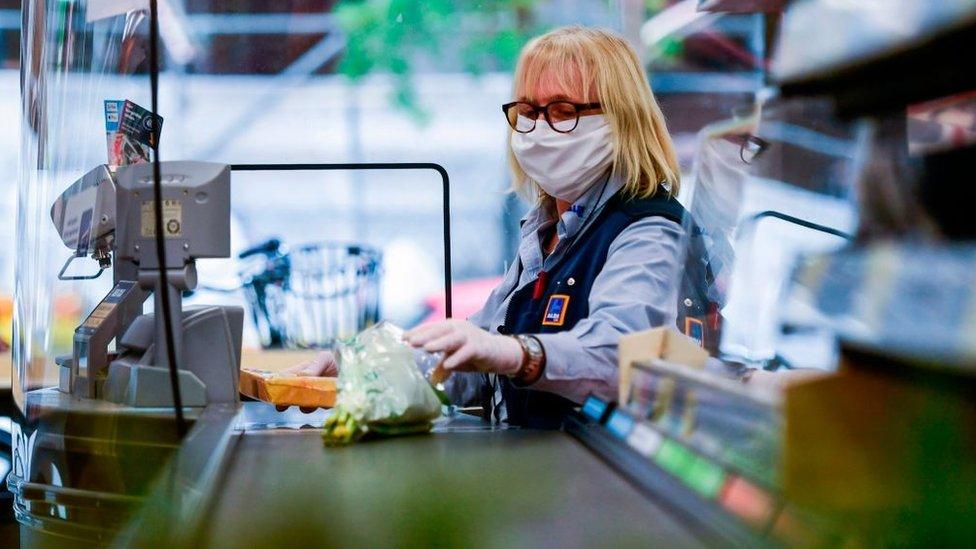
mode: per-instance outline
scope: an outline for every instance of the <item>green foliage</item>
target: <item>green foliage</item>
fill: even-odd
[[[475,76],[490,71],[513,71],[520,49],[533,36],[546,30],[533,21],[533,9],[539,0],[340,0],[334,10],[346,40],[346,51],[338,71],[355,81],[375,73],[385,73],[393,76],[392,101],[422,123],[427,120],[427,113],[419,97],[413,81],[419,66],[445,70],[461,69]],[[666,68],[676,63],[683,53],[683,40],[669,37],[647,52],[657,68]],[[645,0],[646,12],[649,16],[668,6],[668,0]]]
[[[335,10],[339,25],[345,34],[347,47],[338,71],[355,81],[373,73],[388,73],[394,76],[393,101],[422,122],[427,118],[413,83],[417,63],[425,61],[432,66],[459,66],[469,73],[478,74],[491,70],[513,70],[520,49],[530,37],[538,31],[530,22],[531,10],[535,0],[341,0]]]
[[[654,46],[648,49],[647,57],[653,64],[655,69],[660,70],[666,70],[675,66],[684,53],[684,39],[675,37],[666,37]]]

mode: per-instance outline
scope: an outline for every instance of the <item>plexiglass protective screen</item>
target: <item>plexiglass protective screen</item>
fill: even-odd
[[[727,358],[763,363],[782,360],[794,366],[825,366],[832,363],[832,349],[814,345],[817,352],[790,353],[794,339],[803,335],[790,332],[787,338],[781,328],[784,319],[795,312],[782,296],[797,260],[805,254],[841,248],[853,238],[857,225],[855,193],[851,184],[856,169],[859,135],[855,125],[838,121],[828,106],[818,101],[768,101],[754,117],[718,123],[701,132],[693,185],[684,197],[698,229],[688,233],[700,240],[710,264],[710,297],[721,312],[713,321],[719,332],[720,353]]]

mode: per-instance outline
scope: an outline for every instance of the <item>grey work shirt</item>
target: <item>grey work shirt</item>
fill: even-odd
[[[551,392],[581,404],[590,392],[606,398],[615,398],[617,390],[617,347],[621,335],[659,326],[674,326],[677,313],[676,294],[683,228],[678,223],[656,216],[637,220],[622,231],[610,245],[605,264],[593,284],[589,298],[589,315],[565,332],[537,335],[545,350],[546,364],[543,376],[530,388]],[[595,184],[566,211],[556,223],[541,205],[529,211],[523,219],[518,254],[522,267],[520,276],[517,260],[507,271],[502,282],[493,290],[482,309],[469,318],[472,323],[493,333],[503,324],[507,305],[512,293],[535,281],[540,271],[550,269],[566,254],[574,236],[598,215],[599,211],[624,185],[618,178],[608,177]],[[476,389],[483,379],[482,375],[471,375],[455,381],[452,392],[457,399],[471,403],[477,395]],[[542,240],[555,222],[559,241],[553,253],[544,258]]]

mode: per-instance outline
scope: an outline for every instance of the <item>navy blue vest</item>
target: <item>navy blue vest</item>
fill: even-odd
[[[589,296],[593,283],[605,264],[610,244],[624,229],[637,220],[658,215],[682,225],[686,212],[679,203],[663,191],[648,199],[626,200],[619,193],[607,201],[595,220],[582,229],[561,259],[547,271],[545,286],[539,294],[535,284],[529,284],[513,294],[506,311],[504,325],[497,327],[500,334],[542,334],[562,332],[573,328],[577,322],[589,315]],[[565,415],[575,404],[561,396],[518,386],[509,379],[499,376],[509,424],[537,428],[559,428]],[[491,390],[485,390],[485,397],[490,398]]]

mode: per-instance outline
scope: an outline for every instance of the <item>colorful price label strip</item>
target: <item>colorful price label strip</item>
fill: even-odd
[[[584,403],[581,411],[584,415],[593,420],[599,422],[602,420],[608,406],[607,402],[594,396],[589,396]]]
[[[776,499],[768,492],[742,477],[728,472],[720,465],[678,442],[667,438],[647,423],[635,420],[630,414],[621,409],[615,409],[609,417],[605,426],[611,434],[627,443],[634,451],[650,460],[704,498],[715,501],[750,526],[759,530],[766,530],[775,517],[777,506]],[[607,403],[594,399],[587,401],[583,408],[584,414],[593,419],[602,418],[607,408]]]
[[[634,429],[635,421],[629,415],[618,409],[611,414],[606,426],[609,431],[617,437],[623,440],[627,439],[630,433]]]
[[[600,424],[606,417],[605,425],[609,433],[623,441],[635,451],[667,472],[704,498],[714,501],[748,525],[760,531],[767,531],[774,537],[789,544],[814,545],[824,541],[826,529],[818,527],[788,506],[783,509],[774,495],[739,475],[728,471],[721,465],[678,442],[668,438],[648,423],[636,419],[624,409],[611,409],[610,403],[591,395],[584,403],[581,413]],[[746,456],[738,456],[740,461],[744,461]]]

